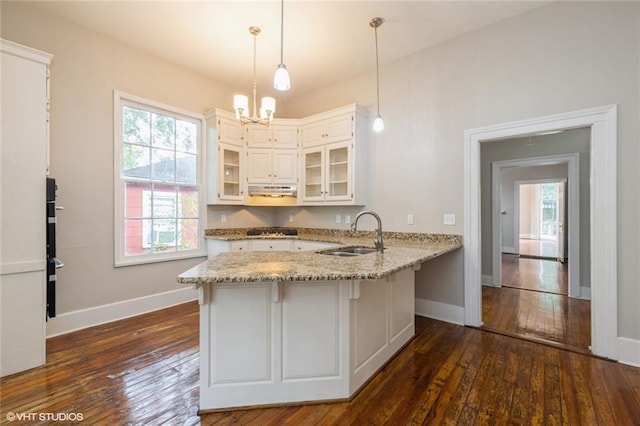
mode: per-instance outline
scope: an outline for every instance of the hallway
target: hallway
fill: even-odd
[[[505,254],[503,258],[503,288],[482,286],[482,315],[485,329],[503,334],[527,339],[584,353],[590,353],[589,348],[591,340],[591,329],[590,301],[571,298],[567,297],[567,265],[553,261],[523,258]]]

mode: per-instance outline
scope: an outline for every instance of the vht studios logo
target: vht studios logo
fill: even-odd
[[[22,413],[8,412],[6,415],[6,421],[55,421],[60,422],[64,421],[69,422],[79,422],[84,420],[83,413],[65,413],[35,412]]]

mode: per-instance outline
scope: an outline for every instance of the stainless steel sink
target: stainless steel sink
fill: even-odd
[[[316,253],[322,254],[343,257],[348,257],[359,256],[365,254],[371,253],[377,250],[374,248],[362,246],[351,246],[349,247],[344,247],[319,251]]]

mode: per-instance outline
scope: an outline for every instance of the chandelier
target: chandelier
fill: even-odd
[[[252,108],[252,115],[249,110],[248,97],[244,95],[234,95],[234,107],[236,118],[240,121],[242,125],[249,123],[258,123],[268,126],[273,117],[275,110],[275,99],[272,97],[263,97],[261,100],[261,105],[258,116],[256,97],[257,87],[256,78],[256,40],[261,31],[260,27],[252,26],[248,29],[254,39],[253,54],[253,73]]]

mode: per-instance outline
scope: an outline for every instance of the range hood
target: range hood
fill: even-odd
[[[276,197],[297,197],[297,190],[296,186],[288,185],[248,185],[248,195],[251,196]]]

